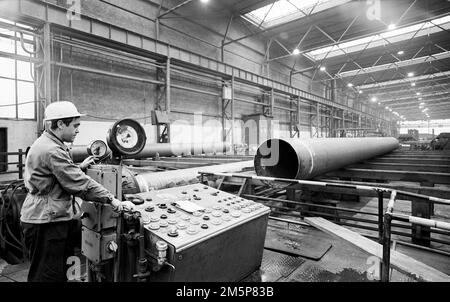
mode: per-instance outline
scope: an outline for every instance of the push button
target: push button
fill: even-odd
[[[216,219],[212,219],[211,222],[213,225],[219,225],[223,222],[219,219],[215,218]]]
[[[160,228],[159,224],[155,223],[150,223],[149,226],[150,229],[153,230],[158,230]]]
[[[222,213],[219,211],[213,211],[212,214],[213,217],[218,217],[222,216]]]
[[[187,233],[191,235],[194,235],[198,233],[199,232],[198,228],[194,227],[190,227],[186,230],[186,234]]]
[[[235,218],[237,218],[241,216],[241,213],[237,211],[233,211],[232,213],[231,211],[231,216]]]
[[[191,219],[191,221],[190,221],[192,225],[196,225],[200,224],[200,221],[197,219]]]
[[[187,228],[187,225],[185,223],[181,222],[180,221],[177,225],[178,229],[181,229],[182,230]]]
[[[226,221],[230,221],[231,219],[232,218],[228,215],[224,215],[222,218],[222,220]]]
[[[170,228],[170,229],[167,234],[169,235],[167,236],[173,237],[177,237],[179,234],[177,228],[173,227],[175,228]]]

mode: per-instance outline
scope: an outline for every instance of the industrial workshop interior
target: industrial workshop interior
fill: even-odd
[[[66,281],[71,282],[238,282],[242,284],[284,282],[450,282],[450,1],[437,0],[0,0],[0,282]]]

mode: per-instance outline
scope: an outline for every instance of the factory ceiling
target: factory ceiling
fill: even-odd
[[[248,29],[248,33],[240,37],[226,37],[225,47],[230,44],[242,42],[249,37],[258,37],[269,45],[267,62],[280,61],[292,67],[292,74],[304,74],[310,77],[312,81],[327,83],[336,80],[335,85],[365,101],[372,102],[383,110],[395,111],[398,118],[402,117],[406,120],[435,119],[447,118],[450,112],[450,1],[436,0],[373,0],[369,1],[327,0],[286,0],[272,1],[244,0],[210,1],[206,4],[198,1],[181,1],[171,9],[180,15],[198,21],[206,13],[223,15],[230,19],[229,26],[236,22],[244,23]],[[229,32],[225,27],[223,33]]]

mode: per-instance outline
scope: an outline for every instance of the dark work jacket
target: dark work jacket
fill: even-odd
[[[53,134],[49,132],[44,132],[32,145],[28,153],[25,164],[24,179],[25,185],[29,191],[23,204],[21,211],[21,222],[38,224],[51,222],[72,220],[73,216],[72,199],[74,195],[86,200],[106,203],[112,194],[101,185],[85,174],[73,161],[70,155],[68,147],[57,137]]]

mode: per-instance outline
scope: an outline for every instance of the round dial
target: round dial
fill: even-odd
[[[144,148],[146,141],[146,137],[144,129],[141,124],[136,121],[132,119],[124,119],[114,123],[108,131],[107,142],[110,149],[117,155],[122,155],[131,156],[139,153]]]
[[[117,126],[116,139],[118,144],[124,148],[128,149],[132,148],[137,145],[138,141],[138,134],[135,129],[127,125],[119,126],[120,125]]]
[[[100,140],[95,140],[88,145],[88,153],[93,156],[99,158],[101,158],[105,156],[107,152],[107,147],[106,143]]]

